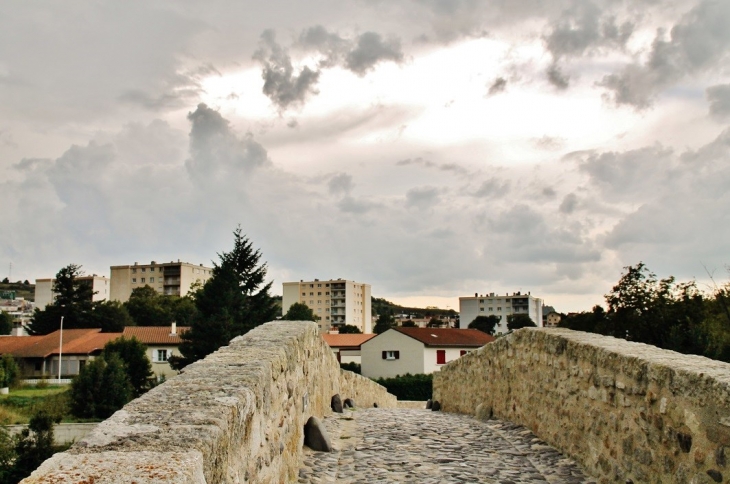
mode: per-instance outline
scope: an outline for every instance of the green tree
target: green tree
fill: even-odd
[[[603,307],[599,305],[595,305],[590,313],[586,311],[569,315],[561,314],[561,319],[557,326],[580,331],[599,333],[605,333],[605,329],[607,324],[606,317],[606,313]]]
[[[93,308],[92,298],[94,293],[89,281],[81,281],[77,278],[83,275],[80,265],[71,264],[58,271],[53,286],[55,297],[54,301],[44,309],[36,308],[32,319],[28,327],[29,334],[40,335],[48,334],[60,328],[61,317],[64,317],[64,328],[68,329],[77,328],[86,328],[95,327],[90,314]]]
[[[143,344],[134,337],[130,339],[122,337],[109,342],[104,347],[102,355],[107,362],[112,353],[117,355],[123,361],[125,371],[128,377],[133,390],[132,398],[135,398],[146,392],[150,388],[150,384],[153,374],[150,362],[146,355],[147,346]]]
[[[339,326],[338,327],[339,333],[342,334],[361,334],[362,332],[358,327],[353,325],[344,324]]]
[[[395,319],[392,310],[388,309],[384,309],[382,314],[381,312],[376,323],[372,331],[376,334],[380,334],[396,326]]]
[[[97,327],[102,329],[102,332],[122,332],[126,326],[134,326],[134,322],[125,308],[119,301],[97,301],[92,304],[92,312],[88,315],[91,327]]]
[[[15,447],[15,441],[10,435],[5,426],[0,426],[0,483],[7,483],[18,482],[13,480],[13,464],[16,458]]]
[[[59,422],[53,417],[42,410],[34,415],[30,420],[28,428],[24,429],[15,439],[14,451],[16,456],[13,465],[10,478],[7,482],[18,482],[32,473],[40,464],[53,455],[53,443],[54,437],[53,424]]]
[[[287,312],[282,318],[283,320],[296,321],[316,321],[320,319],[319,316],[315,315],[312,309],[303,303],[296,302],[292,304],[289,308]]]
[[[418,327],[416,323],[409,319],[408,319],[402,322],[401,327]]]
[[[5,311],[0,311],[0,335],[7,335],[11,334],[13,327],[13,317]]]
[[[516,314],[511,314],[507,316],[507,328],[510,330],[515,330],[526,327],[535,327],[536,325],[527,314],[521,313]]]
[[[166,296],[160,295],[155,289],[148,285],[144,285],[146,286],[133,289],[129,299],[124,304],[131,317],[138,326],[165,326],[169,325],[175,320],[171,308],[162,301]]]
[[[98,357],[83,368],[77,377],[73,380],[71,388],[71,413],[80,418],[93,418],[106,419],[132,399],[133,391],[124,363],[117,353],[112,352],[104,356]]]
[[[488,334],[493,335],[496,327],[500,321],[500,317],[493,315],[487,316],[477,316],[468,326],[469,329],[476,329]]]
[[[219,253],[220,263],[214,263],[212,276],[195,295],[195,303],[199,313],[191,322],[189,331],[183,333],[180,347],[181,357],[172,360],[170,364],[179,369],[208,355],[222,346],[227,345],[232,338],[246,333],[250,330],[266,322],[275,320],[279,309],[275,301],[270,294],[272,282],[265,283],[267,268],[266,264],[260,262],[261,254],[243,234],[239,226],[234,232],[234,248],[229,252]]]
[[[4,354],[0,360],[0,371],[2,374],[2,378],[0,381],[0,386],[5,387],[14,386],[17,382],[20,375],[20,370],[14,358],[8,354]]]

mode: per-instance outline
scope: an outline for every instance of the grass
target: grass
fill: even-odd
[[[45,410],[52,414],[61,416],[64,421],[79,421],[69,416],[68,394],[69,386],[49,386],[44,388],[28,387],[11,388],[9,395],[0,395],[0,424],[27,424],[34,413],[40,410]]]

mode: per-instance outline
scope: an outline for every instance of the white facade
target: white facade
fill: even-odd
[[[34,302],[36,307],[40,309],[45,309],[48,305],[53,303],[56,295],[52,290],[55,279],[36,279],[35,284]],[[77,281],[82,281],[85,283],[90,284],[94,293],[92,297],[92,301],[101,301],[108,300],[110,295],[110,279],[103,276],[92,275],[90,276],[81,276],[76,278]]]
[[[301,303],[307,305],[320,318],[318,322],[321,333],[326,333],[332,328],[345,324],[358,327],[364,334],[372,334],[371,293],[371,285],[342,279],[330,280],[322,280],[316,279],[311,281],[287,282],[283,283],[282,310],[285,315],[293,303]]]
[[[492,293],[482,295],[476,294],[472,297],[459,297],[460,315],[459,328],[465,329],[478,316],[487,316],[494,315],[500,317],[500,322],[495,328],[495,335],[505,334],[509,331],[507,327],[507,316],[514,314],[527,314],[538,327],[543,327],[542,308],[542,300],[529,294],[516,293],[503,295]]]
[[[160,294],[167,295],[173,295],[182,297],[188,294],[194,284],[203,284],[212,277],[212,268],[183,262],[157,263],[153,261],[148,264],[139,264],[120,266],[114,266],[110,267],[111,279],[111,286],[110,299],[126,303],[134,289],[149,285]]]

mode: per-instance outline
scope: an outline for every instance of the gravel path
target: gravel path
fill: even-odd
[[[330,435],[335,451],[330,453],[315,452],[305,446],[298,479],[301,484],[328,483],[439,483],[491,483],[506,484],[529,483],[595,483],[576,464],[537,438],[527,429],[510,423],[494,420],[483,422],[468,416],[418,409],[381,409],[367,408],[332,415],[324,419],[324,424]]]

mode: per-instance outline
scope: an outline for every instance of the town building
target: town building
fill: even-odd
[[[315,279],[311,281],[287,282],[283,283],[282,311],[285,315],[290,306],[295,303],[306,304],[319,318],[320,333],[325,333],[344,324],[355,326],[362,332],[366,334],[372,333],[371,292],[371,285],[342,279],[330,280],[323,280]]]
[[[460,319],[459,324],[461,329],[466,329],[471,322],[478,316],[487,316],[494,315],[500,317],[500,322],[495,328],[495,335],[505,334],[509,331],[507,327],[507,317],[512,314],[527,314],[537,327],[543,327],[542,306],[542,300],[533,296],[519,292],[503,295],[492,293],[482,295],[475,293],[473,297],[459,297],[459,303]]]
[[[126,302],[134,289],[148,285],[154,289],[160,294],[167,295],[184,296],[189,293],[194,284],[203,284],[212,277],[212,268],[178,261],[177,262],[159,263],[152,261],[148,264],[140,264],[136,262],[132,265],[111,266],[110,271],[111,288],[110,299],[115,301]]]
[[[474,329],[455,329],[399,327],[390,329],[361,344],[361,375],[371,378],[388,378],[407,374],[429,374],[440,370],[443,365],[479,348],[488,343],[494,341],[494,337]]]
[[[544,326],[547,327],[557,327],[561,320],[561,316],[558,312],[553,311],[545,315],[544,322]]]
[[[92,297],[92,301],[101,301],[108,300],[110,295],[110,279],[104,276],[99,276],[95,274],[88,276],[77,276],[75,280],[82,284],[90,285],[93,293]],[[35,291],[34,298],[35,306],[40,309],[44,309],[49,305],[53,303],[57,294],[53,292],[53,286],[56,279],[36,279],[35,284]]]
[[[376,336],[373,334],[349,334],[327,333],[322,335],[324,340],[332,350],[336,357],[338,362],[343,363],[352,363],[361,364],[361,344]]]

